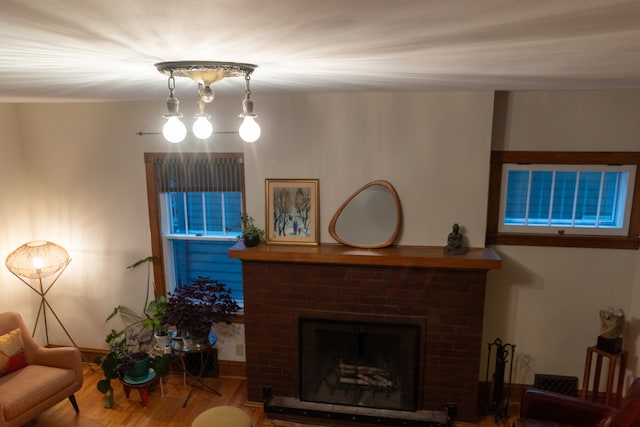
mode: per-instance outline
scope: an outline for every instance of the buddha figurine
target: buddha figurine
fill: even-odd
[[[447,240],[447,244],[444,248],[444,253],[446,254],[461,255],[466,253],[466,249],[463,242],[463,236],[460,232],[460,227],[456,222],[452,228],[452,232],[448,236]]]

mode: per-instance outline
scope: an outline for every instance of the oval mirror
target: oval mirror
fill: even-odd
[[[401,209],[398,196],[394,188],[388,181],[376,180],[365,185],[359,189],[345,201],[335,213],[329,225],[329,233],[336,240],[344,245],[361,248],[381,248],[393,244],[399,232],[401,219]]]

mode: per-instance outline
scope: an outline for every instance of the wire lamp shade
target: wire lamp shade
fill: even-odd
[[[8,255],[6,259],[6,266],[11,272],[20,277],[34,279],[38,279],[52,275],[64,268],[70,261],[69,255],[64,248],[54,243],[47,241],[32,241],[21,246]]]

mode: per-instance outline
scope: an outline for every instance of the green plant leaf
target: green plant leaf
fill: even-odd
[[[154,370],[158,376],[162,376],[166,375],[169,371],[174,357],[170,354],[164,354],[162,355],[158,355],[153,358],[152,365]]]
[[[108,392],[111,388],[111,384],[109,379],[102,379],[97,382],[97,390],[104,394]]]
[[[117,358],[114,353],[110,352],[102,360],[101,367],[106,378],[117,378],[117,368],[120,363],[120,359]]]
[[[151,262],[157,258],[157,257],[152,255],[142,259],[128,266],[127,265],[127,269],[131,269],[135,268],[140,265],[147,262]]]

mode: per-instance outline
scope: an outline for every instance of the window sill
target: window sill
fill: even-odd
[[[231,323],[234,324],[244,324],[244,310],[241,311],[243,312],[240,312],[231,318]]]
[[[566,235],[551,235],[516,233],[486,233],[486,245],[511,245],[534,246],[565,247],[595,248],[618,249],[640,249],[640,238],[623,236],[588,236]]]
[[[180,240],[200,240],[223,241],[238,241],[238,232],[233,235],[208,235],[186,234],[163,234],[162,237],[167,239]]]

